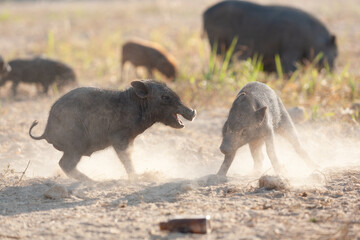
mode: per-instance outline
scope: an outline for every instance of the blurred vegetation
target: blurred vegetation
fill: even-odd
[[[176,81],[168,84],[189,104],[198,108],[229,107],[242,86],[249,82],[260,81],[275,89],[287,107],[302,105],[306,108],[311,119],[331,119],[338,115],[341,108],[347,107],[360,98],[360,76],[350,72],[350,62],[342,62],[340,68],[333,72],[324,69],[319,72],[313,65],[323,56],[319,55],[313,62],[299,68],[289,77],[283,75],[279,56],[276,57],[277,73],[267,74],[262,71],[261,56],[239,62],[231,60],[234,54],[233,49],[238,39],[234,40],[224,59],[220,59],[210,48],[206,37],[201,38],[201,12],[208,5],[203,2],[200,8],[179,8],[176,2],[160,5],[144,2],[129,2],[125,1],[117,4],[93,2],[89,3],[44,3],[33,6],[23,5],[20,9],[18,4],[5,4],[0,6],[0,28],[7,45],[0,50],[5,59],[42,55],[61,60],[73,66],[78,76],[80,85],[93,85],[101,87],[121,89],[128,86],[130,81],[135,78],[134,69],[130,69],[130,79],[124,83],[119,81],[120,46],[129,37],[139,37],[160,43],[174,55],[178,61],[179,71]],[[155,74],[156,78],[164,81],[163,75]],[[340,36],[338,44],[344,43],[344,36]]]

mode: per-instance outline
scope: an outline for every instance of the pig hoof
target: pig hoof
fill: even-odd
[[[223,171],[223,169],[220,169],[217,173],[216,175],[219,176],[226,177],[227,171]]]
[[[79,181],[84,182],[93,182],[95,181],[91,179],[85,175],[75,169],[67,173],[67,175]]]
[[[221,175],[217,174],[218,175],[209,175],[206,182],[207,186],[214,185],[216,185],[227,182],[227,177],[225,175]]]
[[[76,179],[80,181],[82,182],[89,183],[94,183],[95,181],[94,180],[89,178],[85,176],[86,177],[80,177]]]
[[[128,177],[130,182],[133,182],[139,180],[139,175],[134,173],[133,174],[129,174],[129,176]]]

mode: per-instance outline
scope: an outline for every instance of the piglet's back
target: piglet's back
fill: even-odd
[[[282,114],[286,111],[285,107],[283,105],[281,100],[274,91],[274,90],[269,87],[265,84],[260,82],[252,82],[247,84],[243,87],[239,93],[244,93],[249,96],[252,101],[252,105],[254,106],[255,110],[259,109],[265,106],[269,109],[266,114],[266,117],[271,119],[274,127],[277,127],[280,122]]]

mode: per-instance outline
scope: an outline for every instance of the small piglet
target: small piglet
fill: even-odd
[[[64,152],[59,164],[63,171],[70,177],[80,180],[92,180],[77,170],[76,167],[82,156],[89,156],[94,152],[113,146],[119,158],[123,164],[128,174],[130,179],[134,177],[135,173],[130,156],[131,147],[135,138],[155,123],[159,122],[174,128],[183,128],[184,126],[178,115],[181,115],[186,119],[192,121],[196,115],[196,111],[185,106],[181,101],[177,94],[164,84],[151,80],[145,81],[133,81],[129,89],[122,91],[114,91],[85,87],[75,89],[67,93],[54,103],[50,111],[46,128],[42,136],[34,137],[31,133],[32,128],[39,123],[35,120],[29,129],[29,135],[35,140],[45,139],[58,150]]]
[[[8,62],[12,70],[7,74],[1,77],[0,78],[0,86],[4,85],[8,81],[12,81],[12,92],[15,97],[17,87],[20,82],[29,83],[37,83],[42,85],[44,93],[47,93],[49,86],[55,82],[57,83],[59,88],[63,87],[66,84],[76,81],[76,77],[74,72],[72,68],[65,64],[61,62],[46,58],[40,57],[36,57],[32,59],[16,59]]]
[[[237,149],[248,143],[254,162],[254,171],[260,171],[264,157],[262,153],[261,148],[265,142],[267,154],[276,172],[282,172],[275,149],[274,136],[275,132],[280,134],[288,140],[294,147],[296,151],[305,161],[308,166],[313,168],[317,166],[310,158],[301,145],[296,130],[292,121],[281,100],[269,86],[259,82],[252,82],[245,85],[238,94],[230,110],[228,118],[223,127],[223,138],[220,150],[226,156],[218,174],[225,176],[234,158]]]
[[[165,75],[168,80],[172,81],[175,79],[177,70],[175,58],[166,51],[163,47],[158,44],[153,42],[148,42],[143,40],[139,40],[131,40],[125,43],[122,47],[122,53],[121,68],[123,72],[124,66],[126,62],[129,62],[136,67],[144,67],[147,69],[149,78],[152,78],[153,74],[153,70],[157,70],[164,75]],[[121,74],[123,79],[123,73]]]

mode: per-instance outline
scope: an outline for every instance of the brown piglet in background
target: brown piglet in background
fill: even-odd
[[[149,79],[153,77],[153,71],[156,70],[163,74],[169,81],[174,81],[176,76],[177,70],[177,65],[174,57],[166,51],[163,47],[156,43],[135,39],[137,40],[130,40],[123,44],[122,48],[121,71],[121,79],[124,80],[124,65],[128,62],[132,64],[135,68],[140,67],[145,67],[147,71]]]

